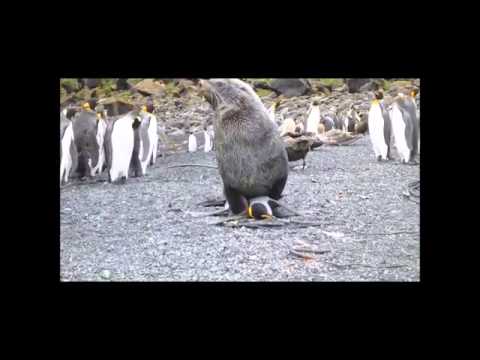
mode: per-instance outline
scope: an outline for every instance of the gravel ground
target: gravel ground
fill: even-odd
[[[196,204],[211,198],[221,197],[221,180],[216,169],[193,167],[167,169],[167,165],[187,163],[215,164],[215,153],[177,153],[159,159],[144,178],[130,178],[125,185],[115,185],[104,182],[74,183],[61,188],[61,281],[419,281],[419,205],[404,198],[402,194],[409,182],[419,180],[419,166],[400,165],[397,161],[379,163],[375,162],[368,135],[355,144],[343,147],[321,147],[307,156],[307,169],[296,168],[291,171],[282,202],[303,214],[307,218],[321,223],[323,227],[295,228],[291,227],[251,229],[243,227],[231,228],[208,224],[222,218],[212,217],[195,217],[193,213],[213,211]],[[291,255],[290,250],[299,240],[329,252],[314,255],[312,260]]]

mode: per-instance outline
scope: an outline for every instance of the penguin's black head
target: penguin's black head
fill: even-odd
[[[152,98],[148,98],[146,102],[145,108],[146,112],[153,113],[154,109],[154,105],[153,100]]]
[[[264,204],[260,203],[255,203],[249,207],[248,210],[248,215],[250,218],[254,218],[258,220],[268,219],[272,219],[272,217],[269,213],[269,212],[267,208]]]
[[[374,92],[374,95],[375,99],[379,100],[383,99],[384,96],[382,91],[380,90],[378,90]]]
[[[91,99],[90,100],[89,98],[88,103],[91,109],[95,109],[97,105],[97,100],[94,98]]]

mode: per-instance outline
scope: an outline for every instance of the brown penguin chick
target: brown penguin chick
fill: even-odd
[[[368,130],[368,115],[367,113],[363,113],[360,117],[360,121],[355,124],[354,134],[365,134]]]
[[[248,84],[238,79],[210,79],[201,81],[200,85],[204,90],[205,97],[215,111],[214,126],[215,137],[214,142],[219,172],[223,182],[225,197],[233,214],[246,213],[248,205],[245,200],[261,196],[267,196],[276,200],[280,199],[288,177],[288,159],[284,144],[278,133],[278,127],[271,121],[267,110],[258,96]]]

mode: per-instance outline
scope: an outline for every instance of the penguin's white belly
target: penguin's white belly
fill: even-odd
[[[191,134],[189,137],[188,142],[188,151],[191,152],[196,152],[197,150],[197,141],[195,135]]]
[[[307,119],[307,123],[306,132],[310,132],[316,134],[318,134],[318,127],[320,120],[320,109],[318,106],[314,106],[311,111],[308,118]]]
[[[111,181],[114,181],[123,176],[128,179],[128,172],[132,155],[134,144],[134,135],[132,126],[133,122],[133,118],[129,116],[124,117],[124,118],[117,120],[114,126],[111,137],[112,147],[112,163],[110,171]]]
[[[151,115],[150,122],[149,131],[149,135],[151,147],[151,156],[149,156],[149,160],[151,164],[155,163],[157,155],[158,141],[159,136],[158,135],[157,118],[153,115]]]
[[[157,125],[156,117],[154,115],[150,115],[148,130],[147,132],[148,136],[148,146],[145,145],[145,142],[141,141],[140,145],[139,156],[140,161],[142,170],[142,174],[145,175],[146,174],[147,166],[154,163],[156,159],[156,152],[158,140]]]
[[[65,130],[64,135],[61,141],[62,153],[60,169],[60,182],[67,183],[69,178],[70,171],[73,163],[73,160],[70,151],[70,146],[74,140],[73,127],[71,122]]]
[[[396,104],[394,104],[390,113],[391,120],[393,133],[394,133],[395,145],[398,152],[402,161],[407,162],[409,161],[410,153],[410,149],[408,148],[407,141],[405,133],[406,128],[406,124],[404,119],[400,110]]]
[[[382,159],[387,160],[387,154],[388,148],[385,142],[384,127],[384,120],[381,109],[379,105],[372,105],[369,111],[368,118],[368,125],[369,129],[370,137],[375,155],[375,157],[381,156]]]

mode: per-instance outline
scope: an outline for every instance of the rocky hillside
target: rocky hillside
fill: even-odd
[[[60,79],[60,104],[62,108],[70,104],[78,105],[92,98],[103,104],[111,116],[127,112],[137,106],[144,105],[147,98],[151,98],[155,105],[155,114],[159,121],[159,130],[161,138],[159,150],[164,154],[178,151],[184,147],[189,133],[199,133],[205,125],[212,125],[214,114],[210,106],[201,95],[198,79]],[[277,102],[277,114],[282,114],[283,118],[292,117],[297,123],[302,121],[307,114],[312,100],[319,101],[322,114],[334,114],[346,109],[353,104],[360,115],[365,114],[368,110],[372,96],[371,91],[375,89],[384,89],[387,104],[400,91],[407,91],[414,87],[420,87],[419,79],[294,79],[244,78],[255,90],[267,107]],[[417,96],[418,106],[420,96]]]
[[[93,98],[106,102],[121,101],[134,105],[143,103],[146,96],[150,96],[158,103],[165,99],[179,99],[184,102],[198,96],[198,79],[112,79],[87,79],[60,79],[60,105],[77,104]],[[306,95],[329,95],[334,91],[353,93],[363,92],[379,88],[383,89],[390,94],[406,87],[419,86],[419,80],[407,79],[271,79],[242,79],[253,85],[260,97],[275,97],[283,94],[287,98]]]

